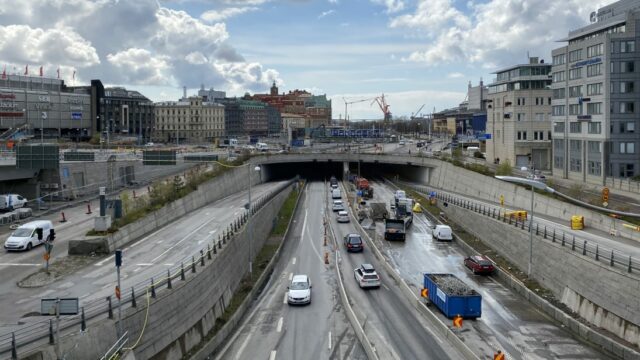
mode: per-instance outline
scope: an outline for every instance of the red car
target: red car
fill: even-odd
[[[464,265],[470,269],[474,274],[490,274],[494,272],[495,268],[492,262],[488,258],[483,255],[474,255],[464,259]]]

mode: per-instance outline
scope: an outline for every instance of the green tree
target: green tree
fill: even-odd
[[[498,166],[496,170],[496,175],[512,175],[512,167],[509,160],[506,160]]]

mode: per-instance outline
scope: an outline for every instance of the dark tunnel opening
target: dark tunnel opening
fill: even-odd
[[[339,179],[343,178],[344,163],[340,161],[334,162],[300,162],[269,164],[263,165],[265,178],[262,180],[271,181],[276,181],[288,179],[298,175],[310,181],[328,180],[331,176],[335,176]],[[397,177],[401,180],[426,184],[428,181],[428,168],[406,164],[399,164],[373,163],[361,162],[358,170],[358,162],[349,162],[349,173],[357,175],[359,170],[360,176],[374,180],[379,180],[383,177],[389,178],[393,178]]]

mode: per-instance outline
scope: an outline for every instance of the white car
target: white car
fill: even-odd
[[[361,264],[360,268],[354,269],[354,276],[360,287],[363,288],[380,287],[381,283],[380,278],[373,266],[370,264]]]
[[[20,195],[16,194],[8,194],[4,195],[0,195],[0,210],[12,211],[19,208],[24,207],[27,203],[28,200]]]
[[[34,247],[45,242],[49,239],[53,226],[51,221],[47,220],[40,220],[34,221],[22,225],[15,230],[7,239],[3,247],[8,251],[15,250],[30,250]],[[38,235],[36,229],[42,229],[42,239],[38,239]]]
[[[345,209],[342,200],[334,200],[333,203],[332,209],[334,212],[338,211],[342,211]]]
[[[291,283],[288,287],[288,293],[287,298],[288,304],[292,305],[303,304],[311,304],[311,290],[312,286],[309,279],[308,275],[293,275]]]
[[[338,211],[337,217],[337,221],[340,223],[348,223],[350,222],[349,215],[347,211]]]

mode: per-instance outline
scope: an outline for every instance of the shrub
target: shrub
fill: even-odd
[[[498,166],[496,170],[496,175],[512,175],[512,167],[509,160],[506,160]]]
[[[475,151],[473,155],[476,158],[485,159],[485,155],[481,152],[479,151]]]

